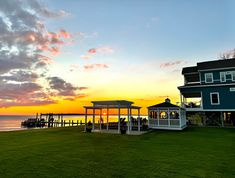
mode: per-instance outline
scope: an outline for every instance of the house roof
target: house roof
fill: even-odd
[[[187,67],[186,67],[182,69],[182,73],[183,75],[197,72],[200,70],[216,69],[225,68],[229,68],[233,67],[234,69],[235,65],[235,58],[231,58],[233,59],[229,59],[217,60],[201,62],[197,63],[197,66]]]
[[[201,62],[197,63],[198,70],[214,69],[221,68],[235,67],[235,58],[231,58],[233,59],[229,59],[217,60],[211,61]]]
[[[171,101],[168,99],[166,99],[165,102],[151,106],[148,107],[149,109],[154,108],[178,108],[180,107],[169,102]]]
[[[198,72],[198,70],[197,66],[194,66],[190,67],[186,67],[182,69],[182,74],[193,73]]]

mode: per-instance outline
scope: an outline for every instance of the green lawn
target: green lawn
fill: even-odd
[[[189,128],[183,131],[155,131],[139,136],[92,133],[83,133],[81,128],[75,127],[68,128],[59,128],[9,132],[0,132],[0,178],[12,177],[16,178],[21,177],[40,177],[44,178],[49,177],[148,177],[181,177],[235,177],[235,129],[209,128]]]

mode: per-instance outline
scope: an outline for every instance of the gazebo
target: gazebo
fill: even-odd
[[[125,100],[108,100],[104,101],[92,101],[93,106],[84,106],[85,110],[85,132],[87,127],[87,122],[88,110],[92,110],[92,129],[94,132],[95,128],[95,118],[96,112],[98,109],[100,117],[99,123],[100,125],[99,131],[100,130],[102,129],[101,124],[102,120],[102,113],[104,109],[106,112],[106,129],[108,132],[109,128],[109,109],[117,109],[118,113],[118,133],[120,133],[121,125],[121,110],[127,110],[127,133],[129,134],[132,129],[132,112],[133,110],[137,110],[138,112],[138,130],[140,133],[140,111],[141,107],[137,106],[133,106],[134,102],[129,101]]]
[[[176,130],[183,130],[186,126],[186,114],[185,109],[171,103],[170,101],[171,100],[167,98],[165,101],[165,102],[148,107],[148,118],[149,128],[156,129]]]

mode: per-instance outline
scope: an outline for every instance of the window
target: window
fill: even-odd
[[[205,73],[205,83],[213,83],[213,73]]]
[[[235,71],[233,71],[231,72],[232,78],[231,76],[233,82],[234,80],[235,82]]]
[[[222,82],[226,82],[226,73],[224,72],[220,72],[220,81]]]
[[[219,105],[220,104],[219,97],[219,93],[210,93],[211,104],[214,105]]]
[[[167,112],[163,112],[165,111],[161,112],[160,113],[160,119],[167,119],[168,117],[168,116]]]

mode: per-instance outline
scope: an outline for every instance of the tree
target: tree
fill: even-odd
[[[222,60],[235,58],[235,48],[232,50],[231,50],[224,52],[220,54],[220,59],[222,59]]]

